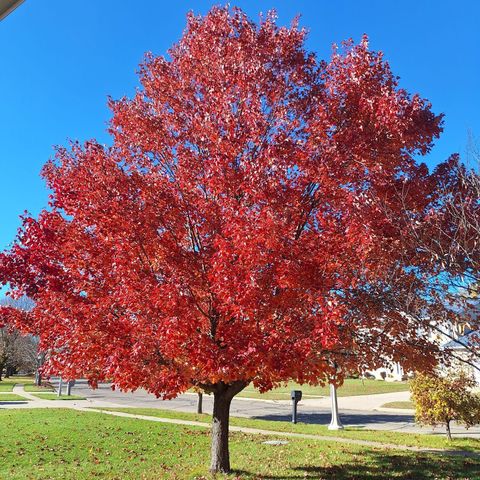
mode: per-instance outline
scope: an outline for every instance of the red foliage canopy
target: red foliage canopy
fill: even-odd
[[[395,357],[427,365],[433,352],[425,338],[418,337],[419,327],[378,297],[388,289],[398,295],[409,291],[418,277],[412,271],[422,267],[402,237],[395,214],[406,209],[416,216],[425,212],[433,186],[426,167],[415,162],[413,156],[426,153],[441,130],[441,117],[433,115],[427,102],[400,89],[381,53],[370,52],[366,37],[357,46],[350,41],[335,51],[327,64],[304,50],[305,31],[294,23],[290,28],[278,27],[272,14],[255,25],[238,9],[215,8],[203,18],[190,15],[183,37],[164,58],[148,54],[140,70],[141,88],[133,98],[111,101],[113,146],[107,147],[92,141],[60,149],[42,172],[52,193],[50,206],[35,219],[27,216],[14,246],[0,257],[0,280],[35,300],[35,308],[16,322],[40,336],[43,347],[51,352],[50,368],[66,377],[86,376],[94,383],[107,377],[123,390],[141,387],[169,398],[196,384],[207,388],[220,382],[252,381],[263,390],[288,379],[317,382],[332,373],[332,361],[351,369]]]

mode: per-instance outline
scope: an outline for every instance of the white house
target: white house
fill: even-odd
[[[473,375],[476,381],[478,386],[480,386],[480,359],[479,355],[475,356],[469,355],[473,349],[480,353],[480,332],[472,330],[467,330],[464,334],[456,340],[450,340],[442,345],[442,349],[450,349],[457,359],[454,359],[452,363],[454,368],[461,368]],[[462,362],[462,360],[469,360],[469,364]]]
[[[407,374],[404,370],[402,366],[397,362],[392,362],[390,366],[378,368],[374,370],[370,370],[366,373],[372,375],[378,380],[393,381],[403,381],[407,379]]]

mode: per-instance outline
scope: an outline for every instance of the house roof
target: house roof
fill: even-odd
[[[469,347],[480,346],[480,331],[471,330],[456,340],[452,340],[442,345],[442,348],[458,349],[462,349],[466,346]]]

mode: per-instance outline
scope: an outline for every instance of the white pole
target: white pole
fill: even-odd
[[[62,390],[63,384],[62,377],[60,377],[59,380],[58,393],[58,397],[62,396]]]
[[[329,430],[340,430],[344,428],[339,418],[338,409],[337,394],[335,385],[331,384],[330,385],[331,407],[332,415],[330,424],[328,427]]]

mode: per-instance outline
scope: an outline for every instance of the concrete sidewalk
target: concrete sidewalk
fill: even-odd
[[[233,431],[256,435],[266,435],[270,436],[296,438],[347,444],[351,444],[391,450],[410,451],[420,453],[430,453],[454,456],[480,458],[480,453],[458,450],[452,450],[437,448],[428,448],[387,443],[341,437],[320,435],[268,430],[249,427],[234,426],[230,425],[228,430]],[[132,418],[149,421],[164,423],[207,428],[211,428],[211,424],[202,422],[178,419],[166,418],[120,412],[106,411],[100,409],[84,408],[78,407],[74,409],[80,411],[94,412],[127,418]]]
[[[162,400],[142,390],[128,393],[113,391],[108,384],[100,384],[97,390],[90,389],[86,382],[82,380],[75,385],[72,393],[84,396],[88,400],[41,400],[30,394],[24,401],[8,402],[0,402],[0,408],[84,408],[88,407],[99,408],[147,408],[162,409],[183,412],[196,412],[197,395],[185,394],[171,400]],[[408,392],[393,393],[366,396],[339,397],[341,422],[347,427],[353,427],[371,430],[393,431],[407,433],[428,433],[443,435],[443,428],[421,427],[415,424],[412,411],[383,409],[379,406],[390,401],[408,401]],[[291,422],[291,406],[289,402],[247,400],[234,398],[231,408],[231,416],[286,422]],[[331,418],[330,403],[328,399],[305,399],[299,405],[298,416],[299,422],[313,424],[328,425]],[[462,426],[452,425],[452,434],[456,437],[480,438],[480,425],[467,430]],[[213,409],[213,396],[204,395],[203,402],[204,413],[211,414]],[[27,392],[22,391],[19,387],[16,391],[19,395],[27,396]],[[356,407],[350,410],[344,406]]]
[[[39,398],[34,396],[30,393],[25,391],[24,389],[24,385],[22,384],[15,384],[13,388],[12,392],[25,398],[32,401],[37,401],[41,400]]]
[[[12,409],[51,408],[75,408],[80,407],[85,408],[94,406],[100,408],[120,408],[122,405],[107,401],[93,401],[88,399],[84,400],[48,400],[42,399],[29,392],[25,392],[23,384],[17,384],[13,387],[12,392],[1,392],[4,393],[9,393],[18,395],[24,398],[24,400],[6,401],[0,401],[0,409]]]

